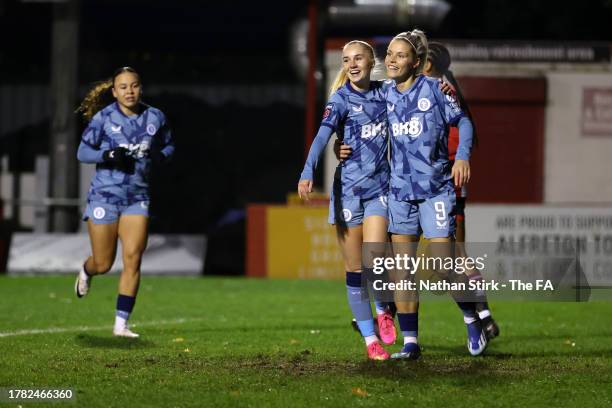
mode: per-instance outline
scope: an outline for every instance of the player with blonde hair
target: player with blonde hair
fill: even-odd
[[[367,285],[363,285],[362,274],[363,270],[362,249],[363,243],[383,243],[387,241],[387,204],[386,199],[389,180],[389,164],[387,160],[387,128],[386,105],[381,91],[382,83],[369,80],[376,61],[373,48],[364,41],[351,41],[344,46],[342,52],[342,66],[331,88],[329,101],[326,105],[321,126],[314,140],[298,184],[298,194],[306,200],[313,187],[313,175],[319,159],[334,132],[345,143],[351,146],[353,151],[351,158],[340,163],[336,169],[329,213],[329,223],[335,225],[339,243],[345,265],[347,294],[349,305],[366,344],[368,358],[375,360],[387,360],[389,355],[380,344],[375,331]],[[388,344],[394,343],[396,335],[392,317],[388,310],[377,307],[377,318],[381,339]]]
[[[461,109],[454,96],[445,95],[439,90],[439,80],[422,75],[423,68],[427,60],[428,42],[424,33],[418,29],[397,34],[388,45],[385,61],[388,76],[392,81],[386,91],[386,96],[391,145],[391,172],[389,192],[389,230],[393,244],[414,257],[420,234],[431,241],[429,256],[443,258],[452,255],[451,244],[455,230],[455,186],[461,187],[470,180],[469,160],[472,146],[473,128],[470,120]],[[418,297],[405,297],[403,293],[396,291],[397,316],[404,339],[404,346],[400,352],[394,354],[391,358],[416,359],[421,355],[418,343]],[[471,355],[480,355],[486,347],[487,342],[473,302],[465,301],[453,293],[458,305],[462,310],[468,333],[467,347]],[[449,126],[457,126],[459,130],[459,144],[455,160],[451,166],[447,150]],[[465,276],[454,272],[439,270],[439,274],[452,280],[465,280]]]

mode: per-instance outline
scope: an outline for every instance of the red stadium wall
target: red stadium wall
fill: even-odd
[[[471,109],[478,132],[479,144],[473,153],[471,163],[473,177],[468,187],[470,202],[491,203],[542,203],[544,194],[544,143],[546,88],[546,78],[459,77],[458,81]]]
[[[266,257],[267,241],[266,239],[267,205],[263,204],[249,204],[247,207],[247,222],[246,229],[247,241],[246,245],[247,249],[246,264],[246,275],[253,277],[265,277],[267,273]]]

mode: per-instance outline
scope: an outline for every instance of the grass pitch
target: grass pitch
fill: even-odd
[[[144,278],[132,320],[134,330],[142,335],[139,340],[119,339],[111,335],[116,295],[117,276],[94,278],[92,290],[86,298],[77,299],[72,292],[73,277],[56,277],[0,277],[0,387],[21,388],[74,388],[77,401],[65,405],[82,407],[293,406],[407,406],[589,406],[610,406],[612,402],[612,302],[570,303],[496,303],[491,306],[502,332],[500,338],[493,340],[484,357],[470,357],[465,346],[465,330],[459,310],[449,301],[423,303],[420,315],[420,340],[423,346],[423,358],[416,362],[366,362],[364,343],[350,327],[350,317],[343,282],[262,280],[209,278]],[[0,406],[40,406],[40,404],[0,403]],[[400,344],[387,348],[394,353]]]

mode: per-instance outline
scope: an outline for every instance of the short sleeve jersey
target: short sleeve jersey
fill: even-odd
[[[386,105],[381,83],[373,81],[369,90],[364,93],[356,91],[348,82],[332,95],[325,108],[322,126],[326,126],[332,129],[343,143],[351,146],[353,152],[349,158],[338,165],[341,176],[342,193],[343,197],[359,197],[365,199],[387,194],[389,179],[389,164],[387,158],[387,150],[388,138]]]
[[[95,174],[92,180],[88,194],[88,201],[125,205],[130,205],[136,202],[149,200],[149,175],[151,166],[150,149],[157,149],[162,150],[172,143],[170,130],[167,125],[165,115],[159,110],[153,107],[142,104],[141,112],[137,115],[127,116],[121,111],[116,102],[97,113],[92,119],[82,135],[81,142],[97,150],[107,150],[119,147],[125,147],[135,162],[134,169],[128,173],[107,166],[103,163],[97,164]]]
[[[425,199],[453,189],[453,182],[451,176],[451,163],[449,159],[448,142],[449,127],[457,124],[463,113],[454,96],[443,94],[439,89],[439,81],[420,74],[409,89],[400,92],[393,81],[386,81],[384,86],[387,103],[387,110],[391,141],[391,167],[390,192],[398,200],[412,200]]]

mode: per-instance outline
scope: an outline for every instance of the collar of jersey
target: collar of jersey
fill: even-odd
[[[130,116],[126,115],[120,108],[117,101],[114,102],[114,107],[117,112],[124,117],[130,119],[135,119],[139,117],[144,111],[145,109],[145,105],[141,103],[139,103],[140,111],[140,113]]]
[[[356,90],[350,85],[350,81],[347,80],[346,84],[345,82],[345,89],[346,87],[348,91],[360,96],[360,97],[365,98],[366,98],[366,95],[363,93]],[[366,92],[369,92],[372,88],[372,80],[370,83],[370,89]]]
[[[415,86],[426,77],[422,74],[419,74],[411,86],[407,89],[403,91],[400,91],[397,86],[397,82],[392,85],[396,92],[403,96],[404,96],[409,94],[411,90],[415,89]]]

